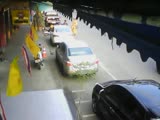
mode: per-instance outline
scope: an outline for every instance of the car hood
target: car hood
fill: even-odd
[[[70,60],[72,64],[85,64],[83,65],[88,64],[94,64],[95,63],[97,59],[95,55],[84,55],[80,56],[70,56],[69,59]]]

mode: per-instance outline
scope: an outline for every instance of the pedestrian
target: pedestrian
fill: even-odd
[[[40,66],[38,67],[43,66],[43,60],[42,53],[43,52],[39,51],[36,58],[35,59],[35,63],[38,65]]]
[[[40,59],[40,61],[43,61],[42,53],[43,52],[39,51],[37,57],[37,59]]]
[[[78,35],[77,34],[77,28],[78,24],[76,19],[75,18],[72,22],[71,29],[74,36]]]
[[[51,24],[49,30],[49,32],[54,32],[54,26],[55,25]]]

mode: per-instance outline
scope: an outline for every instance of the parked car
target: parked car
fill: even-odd
[[[98,62],[99,62],[96,56],[91,49],[85,42],[78,40],[67,40],[69,41],[65,41],[61,43],[60,43],[56,49],[56,60],[58,63],[63,75],[67,75],[71,76],[76,75],[93,74],[97,72],[98,70]]]
[[[71,29],[68,25],[54,25],[54,32],[50,34],[50,40],[52,45],[58,45],[56,44],[60,43],[66,39],[74,39]]]
[[[97,83],[93,89],[92,98],[92,107],[94,112],[103,120],[160,120],[160,84],[157,82],[153,80],[118,80],[116,81],[111,81],[103,83]]]
[[[45,23],[46,27],[47,27],[52,24],[60,24],[60,19],[57,12],[55,11],[48,11],[47,13],[46,11],[45,18]]]

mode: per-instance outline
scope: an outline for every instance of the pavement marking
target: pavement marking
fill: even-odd
[[[83,118],[92,117],[96,116],[96,114],[89,114],[85,115],[82,115]]]
[[[85,100],[81,101],[80,99],[80,101],[76,100],[75,101],[76,104],[81,103],[88,103],[92,101],[90,100]]]
[[[99,62],[99,66],[108,74],[115,80],[117,80],[117,79],[105,66],[104,68],[104,64],[101,62]]]
[[[72,90],[72,93],[81,92],[85,92],[85,90]]]

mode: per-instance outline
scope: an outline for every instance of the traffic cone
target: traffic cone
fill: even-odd
[[[46,49],[44,47],[42,50],[42,57],[45,58],[47,57]]]

